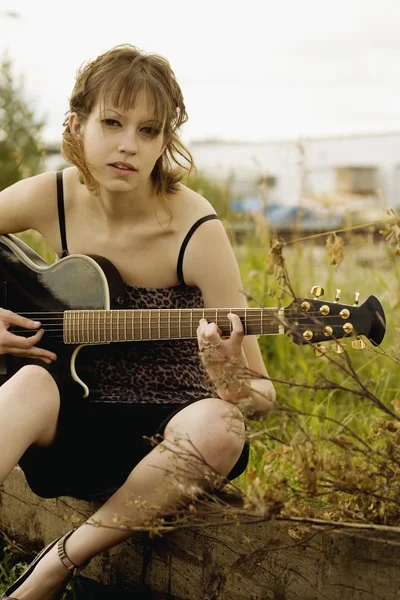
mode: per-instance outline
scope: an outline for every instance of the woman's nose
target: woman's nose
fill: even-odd
[[[118,149],[120,152],[124,152],[128,154],[137,154],[137,142],[135,134],[128,131],[122,134],[118,145]]]

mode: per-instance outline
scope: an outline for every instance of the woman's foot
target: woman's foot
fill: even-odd
[[[71,578],[80,569],[69,558],[65,550],[65,542],[76,530],[72,530],[67,534],[46,547],[34,560],[21,577],[7,590],[2,598],[9,598],[15,600],[55,600],[60,597],[68,582]]]
[[[13,599],[24,600],[55,600],[62,590],[67,584],[72,574],[61,562],[58,556],[57,545],[55,545],[49,551],[38,563],[32,572],[23,583],[10,594]]]

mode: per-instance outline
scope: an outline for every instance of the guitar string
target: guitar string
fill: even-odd
[[[177,312],[165,313],[160,314],[158,309],[134,309],[127,311],[121,311],[118,316],[112,311],[108,311],[101,309],[97,311],[90,309],[91,314],[87,315],[85,309],[71,310],[78,315],[79,319],[89,320],[101,317],[110,320],[115,318],[128,320],[141,319],[148,319],[150,315],[153,320],[173,320],[174,316],[179,322],[183,317],[190,318],[190,313],[182,312],[178,309],[174,309]],[[322,315],[318,312],[309,313],[303,314],[296,313],[283,315],[283,318],[294,319],[309,319],[313,318],[325,320],[323,321],[341,317],[337,314]],[[69,310],[59,313],[15,313],[21,316],[30,315],[28,318],[35,320],[33,316],[44,314],[59,315],[61,316],[39,317],[40,322],[49,321],[57,321],[64,322],[66,312],[70,312],[70,308]],[[260,317],[263,319],[281,319],[278,309],[273,316],[267,313],[256,315],[251,313],[239,315],[241,319],[251,320],[254,322],[260,321]],[[227,319],[227,313],[218,315],[215,320],[215,313],[207,315],[207,310],[204,316],[208,316],[216,321],[219,319]],[[203,317],[203,309],[197,309],[201,313],[197,316]],[[350,320],[352,314],[346,319],[342,318],[344,322]],[[70,315],[71,320],[77,315]],[[191,313],[191,317],[196,316],[195,313]]]
[[[182,331],[180,336],[171,335],[169,328],[161,330],[157,327],[150,330],[147,327],[140,332],[138,328],[129,330],[113,328],[106,331],[104,336],[99,335],[98,328],[83,331],[75,330],[70,334],[73,341],[70,343],[83,343],[82,338],[93,336],[96,335],[100,340],[111,341],[108,336],[117,338],[117,341],[133,341],[154,340],[164,340],[195,339],[196,337],[193,331],[188,332]],[[43,341],[64,341],[64,330],[51,330],[46,332]],[[335,337],[339,338],[348,336],[359,335],[359,333],[354,330],[348,333],[342,331],[339,336],[334,332],[326,337],[327,340]],[[297,327],[292,330],[289,328],[283,333],[288,334],[292,333],[293,335],[300,334],[310,328],[302,325],[302,327]],[[21,330],[17,332],[12,332],[16,335],[30,338],[34,333]],[[266,328],[264,332],[265,335],[278,333],[276,327],[269,330]],[[321,334],[323,330],[317,330],[314,334]],[[92,343],[99,343],[98,340],[93,340]],[[76,341],[73,337],[81,338]],[[88,343],[92,340],[83,340]],[[252,335],[251,330],[247,335]]]

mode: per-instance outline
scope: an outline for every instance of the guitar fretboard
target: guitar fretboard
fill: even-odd
[[[111,342],[158,340],[175,339],[188,339],[197,337],[197,329],[201,318],[205,318],[210,322],[215,322],[222,332],[222,336],[229,336],[232,330],[232,326],[227,316],[230,312],[237,314],[241,319],[245,335],[279,334],[285,332],[282,324],[284,309],[268,308],[241,308],[237,309],[219,308],[211,309],[157,309],[135,310],[69,310],[64,313],[63,326],[63,339],[66,344],[83,344]]]

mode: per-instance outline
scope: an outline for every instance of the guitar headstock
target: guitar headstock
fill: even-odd
[[[324,293],[322,287],[314,286],[311,291],[313,298],[298,298],[284,310],[284,323],[285,333],[291,337],[296,344],[319,343],[331,340],[338,340],[345,337],[357,337],[362,335],[368,338],[374,345],[378,345],[382,342],[386,328],[386,321],[383,307],[376,297],[370,296],[363,304],[359,305],[359,294],[355,292],[354,304],[350,305],[339,303],[340,290],[336,290],[334,302],[324,302],[318,298]],[[353,348],[363,349],[363,341],[358,339],[353,342]]]

